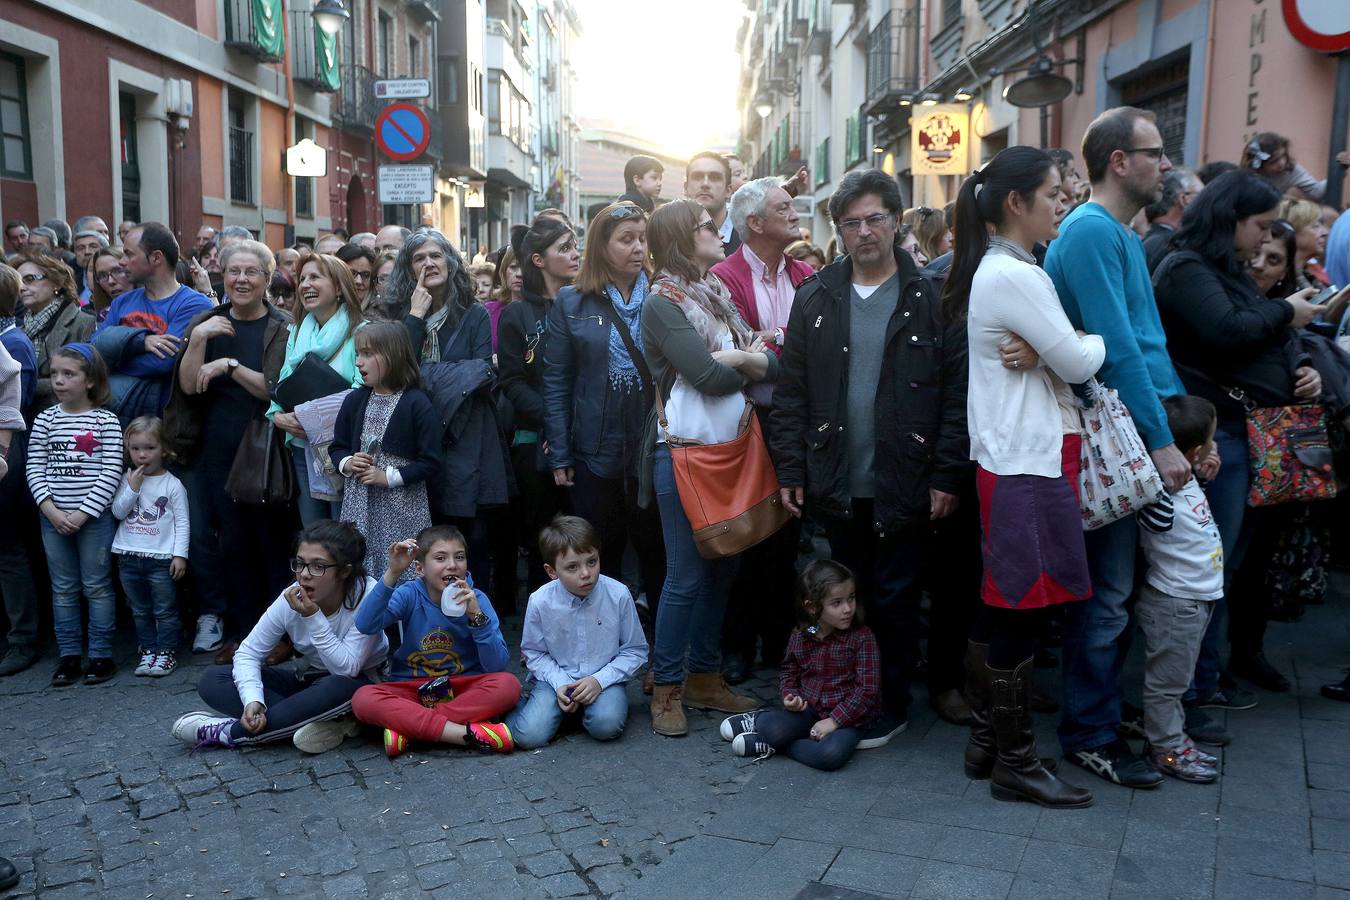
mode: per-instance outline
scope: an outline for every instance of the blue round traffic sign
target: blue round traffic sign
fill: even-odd
[[[415,159],[426,150],[430,142],[430,123],[423,109],[411,104],[398,102],[391,104],[379,113],[375,123],[375,140],[380,150],[396,161],[405,162]]]

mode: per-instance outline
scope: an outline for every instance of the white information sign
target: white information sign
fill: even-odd
[[[375,96],[379,99],[413,99],[429,97],[431,92],[429,79],[392,79],[390,80],[376,80],[375,85]]]
[[[430,165],[380,165],[378,169],[378,192],[379,202],[383,204],[409,204],[434,202],[434,167]]]

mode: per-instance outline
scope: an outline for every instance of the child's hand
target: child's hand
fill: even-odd
[[[812,726],[810,733],[811,738],[818,741],[823,739],[836,730],[839,727],[832,717],[826,717]]]
[[[401,576],[412,564],[417,550],[417,543],[413,538],[392,543],[387,551],[388,569],[397,576]]]
[[[245,707],[240,718],[241,726],[251,734],[257,734],[266,728],[267,721],[265,708],[263,704],[258,702],[252,702]]]
[[[351,455],[349,464],[351,472],[354,476],[358,476],[367,470],[373,465],[374,461],[373,457],[369,454],[363,452],[359,452]]]
[[[141,466],[133,469],[129,469],[127,473],[127,478],[128,484],[133,492],[139,493],[142,487],[145,475],[145,467]]]
[[[69,528],[68,534],[76,534],[89,519],[89,515],[79,510],[66,513],[66,521]]]
[[[172,579],[176,581],[181,579],[186,573],[187,567],[187,558],[176,556],[172,558],[169,567],[169,571]]]
[[[588,676],[564,687],[572,687],[571,700],[586,707],[593,703],[601,693],[601,688],[595,676]]]
[[[74,533],[69,530],[66,512],[56,507],[53,501],[49,499],[42,503],[40,508],[43,514],[54,528],[61,534],[67,534]]]
[[[317,604],[312,600],[298,584],[294,584],[284,592],[284,596],[289,606],[296,612],[304,617],[308,617],[318,612]]]
[[[370,466],[356,476],[362,484],[369,486],[383,487],[387,488],[389,484],[387,476],[383,468],[374,466]]]
[[[805,710],[807,705],[804,699],[794,694],[784,694],[782,700],[784,708],[789,711],[796,712]]]
[[[577,703],[567,695],[570,693],[575,694],[575,684],[567,684],[556,690],[557,703],[559,707],[563,712],[568,713],[575,711],[577,707]]]
[[[460,588],[456,593],[456,599],[460,602],[464,603],[466,608],[466,617],[473,618],[482,614],[481,606],[478,602],[476,592],[468,586],[467,580],[459,579]]]

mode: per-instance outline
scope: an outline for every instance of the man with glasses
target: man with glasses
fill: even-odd
[[[1143,243],[1149,272],[1153,272],[1170,250],[1171,237],[1179,226],[1185,209],[1204,186],[1189,169],[1174,168],[1164,176],[1161,194],[1157,200],[1145,206],[1144,213],[1150,225],[1143,239]]]
[[[1131,107],[1109,109],[1088,125],[1081,151],[1091,185],[1091,200],[1075,208],[1060,225],[1059,237],[1051,242],[1045,265],[1067,315],[1077,329],[1103,336],[1108,354],[1096,377],[1119,392],[1169,491],[1177,492],[1191,476],[1191,466],[1174,442],[1161,399],[1186,392],[1173,367],[1154,297],[1144,247],[1128,223],[1147,205],[1158,201],[1171,166],[1152,112]],[[1134,516],[1085,534],[1094,595],[1083,602],[1068,604],[1063,655],[1064,704],[1059,736],[1066,759],[1111,782],[1136,789],[1160,785],[1163,776],[1120,737],[1123,636],[1128,629],[1139,534]]]
[[[845,175],[828,206],[845,254],[799,287],[789,316],[769,434],[785,506],[796,516],[807,503],[824,524],[833,557],[854,570],[859,598],[881,649],[883,718],[869,729],[859,747],[878,747],[907,726],[909,678],[915,667],[915,623],[925,572],[934,564],[940,544],[934,524],[955,512],[958,495],[973,479],[966,420],[967,359],[964,323],[947,323],[938,292],[896,242],[897,218],[904,208],[896,181],[878,169]]]

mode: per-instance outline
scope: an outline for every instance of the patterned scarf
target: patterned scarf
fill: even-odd
[[[635,282],[629,299],[626,303],[613,283],[606,286],[606,293],[618,315],[631,334],[634,343],[640,352],[644,352],[640,323],[640,314],[648,289],[648,276],[642,271]],[[615,327],[611,327],[609,338],[609,379],[611,387],[626,393],[641,388],[640,379],[636,367],[627,350],[625,343]]]
[[[448,320],[451,298],[447,297],[438,310],[432,314],[425,324],[425,333],[422,351],[422,358],[424,362],[439,362],[441,358],[441,350],[439,340],[439,332]]]
[[[59,299],[55,299],[37,313],[28,313],[25,317],[23,324],[23,329],[30,339],[37,340],[45,331],[51,325],[63,309],[64,302]]]
[[[655,279],[652,292],[667,298],[680,308],[694,329],[703,339],[708,350],[712,352],[721,348],[720,327],[724,323],[735,339],[737,346],[748,346],[752,333],[735,307],[729,291],[716,275],[709,273],[700,281],[690,282],[671,272],[662,269]]]

